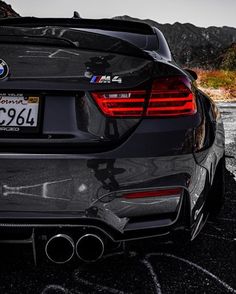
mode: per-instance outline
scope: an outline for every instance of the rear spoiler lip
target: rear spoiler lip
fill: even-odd
[[[136,57],[143,58],[152,61],[154,60],[153,57],[144,50],[141,49],[133,44],[121,39],[117,37],[110,36],[97,33],[93,32],[88,32],[76,30],[76,26],[71,27],[69,24],[65,31],[65,26],[61,26],[52,19],[48,19],[53,21],[51,25],[46,22],[33,22],[31,25],[28,21],[24,22],[20,17],[18,18],[13,18],[2,20],[0,20],[0,35],[7,35],[7,30],[11,31],[9,35],[16,36],[23,37],[33,37],[57,39],[71,43],[71,47],[75,49],[89,50],[96,51],[113,53]],[[76,42],[80,44],[82,40],[86,39],[86,37],[88,42],[87,45],[76,46]],[[109,51],[105,46],[103,47],[104,42],[108,42],[109,46],[117,45]],[[97,38],[98,47],[94,46],[91,47],[91,40]],[[66,33],[74,34],[72,39],[64,37]],[[53,34],[51,28],[57,29],[57,33],[53,29]],[[85,38],[80,39],[81,35],[84,35]],[[45,27],[49,30],[45,33]],[[29,18],[34,20],[38,18]],[[29,19],[24,17],[24,21],[25,20]],[[74,20],[74,19],[69,19],[69,21]],[[63,35],[61,33],[63,29]],[[76,18],[75,20],[78,22]],[[91,36],[92,38],[88,38]]]
[[[141,22],[135,21],[129,21],[113,19],[103,18],[105,19],[95,19],[73,18],[48,18],[26,17],[13,17],[9,18],[0,19],[0,26],[10,26],[12,25],[32,27],[33,26],[58,26],[80,28],[89,28],[109,30],[129,32],[132,33],[147,34],[154,35],[155,33],[153,28],[149,25]]]

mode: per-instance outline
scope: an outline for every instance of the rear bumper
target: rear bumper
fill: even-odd
[[[105,239],[109,239],[114,242],[127,241],[155,237],[159,237],[165,240],[169,240],[175,238],[180,233],[185,233],[187,238],[191,237],[190,231],[189,212],[188,200],[187,193],[184,194],[181,203],[177,216],[173,221],[169,218],[161,217],[160,216],[156,219],[139,221],[139,222],[132,221],[127,223],[123,229],[119,230],[107,222],[98,218],[84,217],[71,217],[60,215],[60,217],[56,214],[49,217],[48,214],[42,217],[31,214],[31,216],[24,213],[15,213],[13,218],[11,213],[5,213],[1,215],[0,232],[0,239],[5,238],[5,233],[11,239],[15,239],[16,235],[20,240],[25,233],[29,237],[33,232],[39,235],[50,235],[57,231],[66,232],[70,231],[76,233],[78,237],[82,233],[90,233],[92,232],[102,236]]]
[[[56,230],[95,230],[114,241],[121,241],[153,237],[159,237],[170,239],[180,232],[184,232],[190,237],[192,228],[197,218],[196,213],[203,204],[207,175],[205,170],[196,164],[192,154],[187,154],[169,157],[101,159],[83,156],[68,155],[60,158],[42,155],[17,156],[1,158],[0,174],[1,178],[0,201],[1,206],[0,213],[0,230],[13,230],[19,228],[41,232]],[[123,191],[140,191],[151,189],[173,188],[180,187],[184,190],[180,198],[165,197],[139,201],[126,201],[121,197]]]

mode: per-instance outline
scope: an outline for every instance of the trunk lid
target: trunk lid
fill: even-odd
[[[153,59],[145,52],[133,45],[116,38],[70,28],[46,26],[33,28],[21,27],[0,27],[0,59],[9,66],[9,75],[4,79],[0,80],[0,100],[2,111],[0,115],[0,151],[43,152],[89,152],[89,146],[92,152],[111,148],[119,144],[130,135],[142,118],[130,118],[124,119],[106,118],[99,110],[90,94],[95,91],[106,90],[145,88],[150,88],[150,79],[153,69]],[[28,101],[33,98],[38,99],[38,106],[31,109],[31,113],[36,112],[34,119],[29,114],[30,106],[25,110],[20,109],[24,114],[14,117],[11,123],[7,125],[6,119],[10,116],[9,122],[14,113],[15,105],[19,99]],[[27,119],[33,126],[21,126],[16,123]]]

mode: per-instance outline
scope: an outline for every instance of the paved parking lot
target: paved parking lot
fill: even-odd
[[[0,293],[24,293],[55,294],[65,293],[69,294],[88,293],[194,293],[236,293],[236,157],[236,103],[234,104],[220,104],[225,124],[227,138],[226,143],[227,166],[226,179],[226,202],[223,210],[217,219],[208,221],[204,229],[194,243],[186,248],[169,245],[158,245],[155,239],[139,242],[136,247],[131,247],[126,253],[122,252],[106,257],[99,262],[95,264],[77,266],[73,265],[55,266],[48,262],[41,263],[38,267],[34,267],[29,252],[17,246],[16,259],[10,253],[8,257],[2,256],[0,264]]]

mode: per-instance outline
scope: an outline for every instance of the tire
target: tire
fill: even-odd
[[[208,210],[211,216],[215,217],[219,214],[224,204],[225,198],[225,156],[223,156],[219,162],[217,166],[214,178],[213,183],[209,191],[207,201]]]

